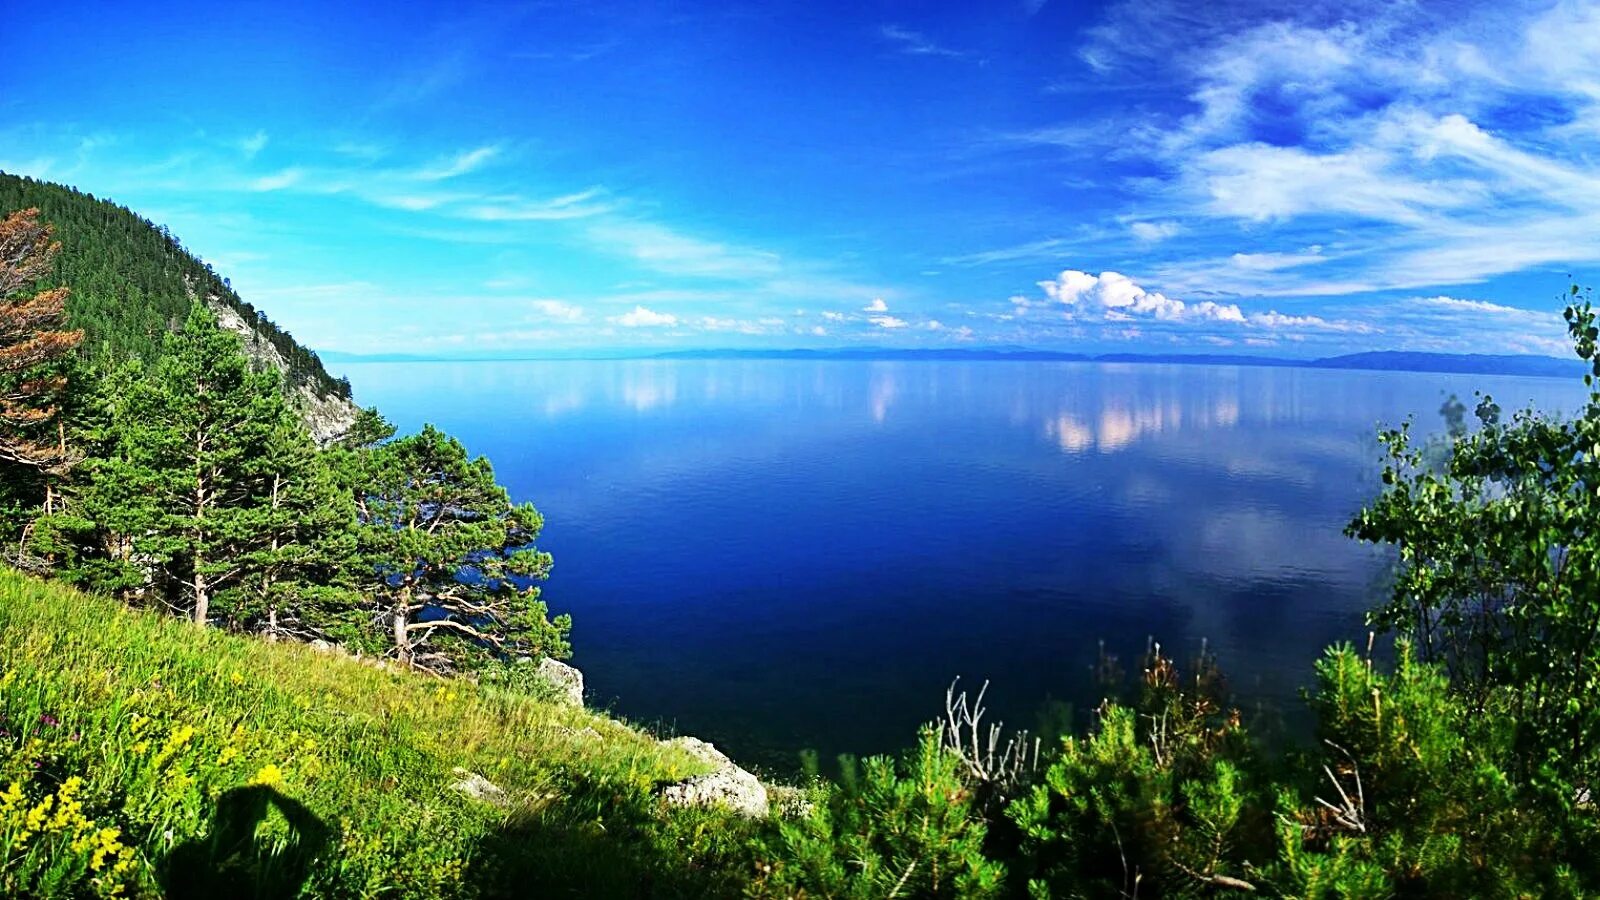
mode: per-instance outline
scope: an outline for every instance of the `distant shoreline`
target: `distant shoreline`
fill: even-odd
[[[1376,351],[1312,359],[1204,354],[1091,354],[1023,349],[915,349],[863,348],[827,350],[782,349],[768,350],[709,349],[640,353],[458,357],[403,354],[357,354],[325,350],[317,355],[330,364],[404,363],[441,363],[669,360],[914,361],[1072,362],[1116,364],[1240,366],[1336,370],[1391,371],[1538,377],[1573,377],[1584,369],[1580,361],[1543,356],[1427,353],[1400,351]]]

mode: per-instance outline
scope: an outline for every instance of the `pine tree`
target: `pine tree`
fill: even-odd
[[[353,504],[288,406],[275,371],[253,372],[236,336],[219,329],[210,313],[197,305],[180,331],[167,337],[163,355],[152,368],[132,361],[107,380],[90,417],[85,443],[94,448],[68,512],[44,522],[41,533],[54,536],[68,576],[129,598],[150,595],[204,625],[216,616],[235,628],[255,628],[311,636],[327,620],[353,605],[339,583],[355,548]]]
[[[371,571],[369,618],[386,631],[390,652],[403,663],[442,672],[475,669],[494,660],[533,655],[567,656],[570,619],[566,614],[550,620],[535,583],[549,576],[551,558],[533,547],[544,521],[531,504],[513,504],[485,458],[470,458],[459,441],[428,425],[419,434],[346,452],[345,477],[356,498],[364,561]]]
[[[237,536],[230,553],[243,572],[234,584],[219,591],[219,600],[234,627],[279,636],[304,639],[351,634],[349,614],[357,605],[351,586],[354,573],[351,562],[356,548],[355,511],[350,492],[343,490],[328,459],[319,453],[300,421],[284,406],[268,437],[263,458],[256,463],[262,493],[246,515],[246,526]]]
[[[0,460],[39,470],[55,470],[69,461],[63,433],[57,420],[59,396],[66,383],[61,367],[84,336],[81,331],[64,329],[67,287],[35,291],[35,287],[51,273],[61,244],[52,241],[53,227],[38,220],[38,209],[25,209],[0,220]]]

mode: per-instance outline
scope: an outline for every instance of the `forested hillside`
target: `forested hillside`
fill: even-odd
[[[317,356],[238,295],[211,267],[188,252],[171,232],[117,204],[62,186],[0,172],[0,211],[38,207],[42,219],[52,224],[62,246],[54,276],[46,285],[63,284],[72,287],[67,306],[71,324],[85,331],[84,352],[92,359],[111,364],[135,357],[151,362],[158,356],[164,334],[182,324],[195,298],[216,298],[215,304],[236,313],[284,362],[285,384],[292,389],[307,389],[314,398],[349,399],[350,384],[327,373]]]

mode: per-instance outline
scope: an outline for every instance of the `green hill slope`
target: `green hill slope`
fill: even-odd
[[[75,878],[130,895],[209,896],[224,884],[260,883],[265,896],[707,896],[727,890],[714,848],[737,840],[741,829],[724,814],[667,809],[652,791],[705,768],[683,752],[599,714],[458,681],[387,671],[339,654],[233,636],[0,570],[0,896],[22,896]],[[475,774],[490,798],[473,799],[459,785]]]
[[[223,323],[244,335],[247,350],[259,362],[269,362],[283,370],[286,384],[304,407],[320,407],[318,417],[330,421],[349,417],[336,408],[349,407],[350,385],[328,374],[318,356],[241,298],[221,276],[184,249],[170,232],[122,206],[67,187],[0,172],[0,214],[36,206],[63,246],[53,283],[71,286],[68,308],[71,324],[86,331],[84,348],[91,358],[114,361],[135,357],[153,360],[165,332],[184,320],[195,298],[207,298]]]

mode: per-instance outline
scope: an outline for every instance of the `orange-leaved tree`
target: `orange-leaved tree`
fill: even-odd
[[[48,472],[59,472],[71,462],[59,417],[59,402],[66,380],[59,366],[82,340],[83,331],[65,329],[67,287],[37,290],[39,284],[52,270],[60,244],[52,240],[53,227],[38,220],[38,209],[25,209],[0,219],[0,460]]]

